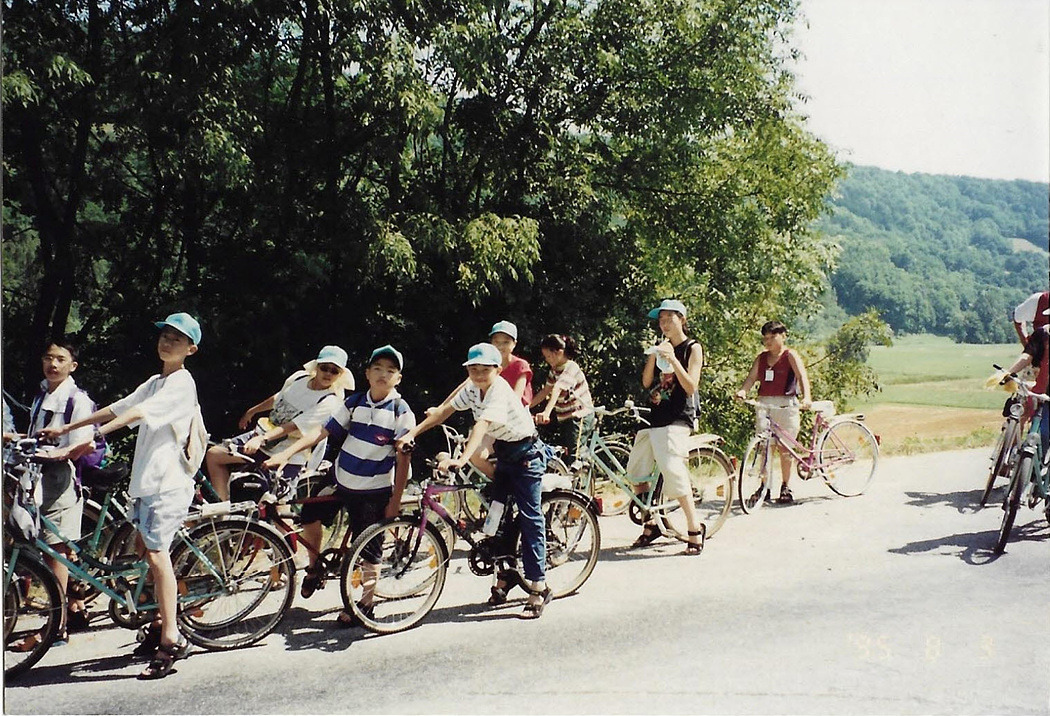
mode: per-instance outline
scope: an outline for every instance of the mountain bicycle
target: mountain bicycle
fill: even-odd
[[[178,587],[178,627],[193,644],[212,650],[224,650],[253,644],[269,634],[287,613],[294,595],[295,579],[291,555],[282,537],[272,528],[234,511],[253,509],[253,504],[228,506],[224,510],[209,506],[191,511],[185,524],[177,533],[170,553]],[[40,463],[35,458],[39,441],[30,438],[19,440],[4,468],[5,503],[10,523],[4,549],[4,675],[10,679],[24,673],[49,650],[59,631],[66,604],[54,574],[45,566],[44,555],[60,561],[67,567],[71,576],[110,597],[110,614],[118,623],[137,624],[159,608],[148,580],[148,562],[134,554],[108,562],[93,555],[71,539],[63,541],[78,558],[70,560],[40,538],[40,525],[53,531],[56,526],[38,511],[34,495],[41,477]]]
[[[1020,504],[1027,504],[1029,508],[1035,508],[1041,499],[1044,505],[1044,516],[1050,521],[1050,452],[1044,455],[1041,431],[1041,419],[1050,397],[1031,391],[1025,382],[1020,380],[1013,374],[1009,374],[1002,380],[1014,382],[1021,398],[1034,400],[1038,407],[1030,422],[1029,430],[1016,456],[1002,507],[1003,515],[993,552],[1000,555],[1004,550],[1010,535]]]
[[[879,460],[879,439],[863,423],[863,414],[836,415],[832,401],[815,401],[811,408],[816,415],[809,445],[805,446],[769,417],[768,410],[756,400],[743,400],[747,404],[755,407],[758,415],[758,432],[749,443],[740,466],[739,481],[739,500],[743,513],[756,512],[769,497],[775,472],[778,478],[780,461],[774,450],[776,444],[794,458],[798,476],[805,481],[819,475],[832,491],[842,496],[855,496],[863,494],[873,477]]]
[[[1015,394],[1008,397],[1004,404],[1002,412],[1004,419],[1000,432],[990,457],[990,464],[986,484],[979,500],[979,505],[984,506],[990,496],[997,478],[1002,477],[1008,479],[1013,469],[1017,453],[1023,441],[1022,418],[1025,411],[1023,398]],[[998,365],[993,367],[1002,370]]]
[[[470,546],[467,562],[472,574],[508,580],[508,588],[524,584],[520,566],[520,539],[513,500],[508,500],[494,535],[485,534],[479,521],[468,522],[448,512],[439,496],[452,493],[483,490],[489,481],[478,479],[468,466],[444,475],[437,470],[437,460],[427,460],[434,474],[424,481],[419,510],[412,516],[402,516],[370,526],[357,536],[342,567],[340,579],[344,608],[374,633],[395,633],[414,627],[433,609],[444,587],[451,555],[435,522],[443,523]],[[584,584],[593,571],[599,554],[601,537],[597,509],[592,499],[571,489],[567,476],[546,474],[540,508],[546,523],[546,582],[555,599],[573,593]]]
[[[574,488],[595,498],[602,515],[622,513],[625,509],[636,524],[643,525],[654,515],[660,516],[660,531],[688,543],[688,527],[678,499],[664,500],[662,496],[662,479],[657,468],[642,481],[626,475],[630,447],[621,442],[622,436],[616,435],[611,442],[600,430],[604,418],[628,413],[639,423],[648,424],[642,414],[650,409],[639,407],[629,400],[621,407],[610,411],[602,405],[595,408],[595,428],[580,451],[580,458],[569,467]],[[691,435],[687,462],[697,518],[704,523],[707,538],[716,533],[725,522],[731,507],[735,469],[733,462],[718,446],[722,439],[714,434]],[[649,489],[637,494],[636,483],[648,482]]]

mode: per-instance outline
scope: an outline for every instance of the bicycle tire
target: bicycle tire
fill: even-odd
[[[754,513],[762,507],[769,493],[772,465],[767,464],[767,459],[773,450],[767,448],[767,442],[770,438],[756,436],[749,442],[739,469],[738,485],[739,503],[743,513],[748,514]]]
[[[129,522],[124,522],[117,530],[107,546],[103,559],[105,563],[115,565],[122,562],[133,562],[138,561],[138,550],[137,529]],[[152,617],[152,610],[130,612],[126,605],[117,600],[111,599],[107,611],[111,620],[120,627],[128,629],[136,629]],[[108,587],[114,591],[118,591],[118,578],[110,576],[104,579]]]
[[[60,589],[57,579],[38,554],[23,548],[16,557],[9,573],[5,565],[4,616],[4,675],[6,679],[14,679],[26,672],[43,657],[53,644],[59,633],[62,616],[66,609],[66,600]],[[16,651],[13,647],[27,639],[35,639],[36,643],[27,651]]]
[[[376,633],[389,634],[404,631],[418,624],[434,607],[444,588],[449,560],[444,540],[436,528],[429,523],[421,533],[418,523],[408,518],[400,517],[368,527],[357,536],[341,566],[340,585],[344,609],[358,618],[365,628]],[[377,568],[371,611],[367,614],[359,604],[367,595],[367,576]],[[368,546],[381,551],[378,566],[366,559],[365,551]]]
[[[349,518],[346,510],[341,508],[336,514],[331,525],[322,525],[322,539],[317,551],[322,552],[328,549],[335,549],[341,545],[344,534],[349,527]],[[308,476],[300,480],[296,487],[295,499],[290,503],[298,521],[303,505],[300,501],[310,497],[315,487],[320,484],[328,485],[324,475],[318,474]]]
[[[1033,458],[1030,454],[1023,454],[1016,464],[1014,469],[1003,505],[1004,512],[997,535],[994,551],[995,555],[1003,553],[1013,527],[1017,512],[1019,508],[1021,495],[1025,486],[1030,478],[1034,463]]]
[[[555,599],[575,592],[591,577],[600,552],[601,534],[598,516],[591,506],[591,500],[584,494],[566,490],[555,490],[544,495],[541,501],[541,512],[544,516],[546,541],[545,580]],[[520,555],[520,540],[519,536],[518,554]]]
[[[843,420],[832,424],[821,436],[818,443],[817,468],[826,484],[837,494],[846,497],[858,496],[866,490],[872,479],[878,464],[879,450],[877,441],[872,433],[863,423],[853,420]]]
[[[730,511],[733,493],[733,466],[728,457],[717,448],[706,446],[690,449],[687,461],[695,511],[697,519],[704,524],[706,537],[710,538],[722,527]],[[686,518],[680,507],[672,507],[661,515],[664,531],[682,542],[689,542]]]
[[[985,506],[993,490],[996,479],[1002,476],[1008,477],[1018,448],[1017,439],[1019,432],[1019,422],[1015,419],[1009,418],[1001,431],[992,455],[990,468],[985,487],[979,500],[979,506]]]
[[[289,610],[295,593],[295,567],[285,539],[268,524],[241,518],[228,518],[223,520],[202,523],[191,529],[186,538],[211,562],[211,567],[185,542],[180,542],[172,552],[172,561],[179,590],[178,622],[181,630],[192,643],[213,650],[226,650],[250,645],[257,642],[273,631]]]

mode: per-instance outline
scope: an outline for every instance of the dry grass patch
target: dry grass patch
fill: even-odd
[[[996,410],[890,404],[881,404],[864,408],[865,424],[881,438],[881,450],[883,454],[905,454],[987,446],[991,448],[1003,419],[1000,411]]]

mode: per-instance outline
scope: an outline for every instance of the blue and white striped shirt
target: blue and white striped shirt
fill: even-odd
[[[396,456],[394,442],[416,425],[415,416],[404,399],[393,389],[384,401],[375,403],[367,390],[351,394],[340,408],[336,410],[325,427],[332,439],[343,441],[336,467],[336,481],[345,489],[356,491],[371,491],[388,488],[393,484]]]

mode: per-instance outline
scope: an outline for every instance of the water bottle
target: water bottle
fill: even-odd
[[[504,511],[504,503],[497,501],[492,501],[489,507],[488,513],[482,528],[482,532],[488,536],[492,536],[496,534]]]

